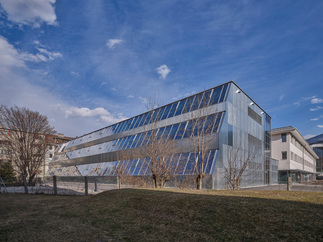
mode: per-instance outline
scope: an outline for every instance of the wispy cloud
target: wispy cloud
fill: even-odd
[[[122,43],[124,41],[121,39],[109,39],[106,44],[110,49],[112,49],[117,45]]]
[[[322,109],[323,109],[323,107],[321,106],[316,106],[316,108],[310,108],[310,111],[316,111]]]
[[[319,119],[317,118],[314,118],[310,119],[310,121],[317,121]]]
[[[80,76],[80,74],[76,72],[72,71],[70,73],[75,76]]]
[[[167,66],[168,65],[163,64],[165,65],[161,65],[160,67],[156,68],[158,74],[160,74],[160,78],[165,79],[167,76],[171,71]]]
[[[305,140],[306,139],[309,139],[315,136],[316,135],[310,134],[306,134],[308,135],[304,135]]]
[[[312,104],[318,104],[323,103],[323,99],[317,98],[313,98],[311,101]]]
[[[56,17],[54,5],[57,0],[30,0],[26,1],[22,0],[0,0],[1,5],[7,14],[8,20],[18,24],[27,25],[31,25],[36,28],[40,27],[43,22],[52,25],[58,24],[56,22]]]
[[[76,107],[71,107],[66,110],[65,111],[65,116],[66,118],[83,117],[89,117],[105,115],[109,115],[110,113],[105,109],[101,107],[93,109],[92,110],[88,108],[84,107],[80,108]]]
[[[1,36],[0,37],[0,57],[1,55],[0,62],[0,68],[2,69],[16,67],[25,67],[25,64],[21,55],[16,48],[7,41],[8,40]]]
[[[108,85],[108,83],[106,82],[101,82],[100,86],[101,84],[101,86]]]
[[[134,98],[134,96],[132,95],[128,95],[127,99],[128,98]]]
[[[295,102],[294,103],[295,106],[300,106],[301,104],[301,102],[299,101]]]
[[[303,97],[303,100],[307,101],[308,100],[316,98],[316,96],[311,96],[309,97]]]
[[[323,125],[317,125],[317,127],[322,128],[323,128]]]
[[[146,98],[144,98],[140,96],[139,98],[143,104],[148,104],[148,99]]]
[[[111,88],[112,91],[117,91],[117,89],[115,88]]]
[[[282,101],[284,97],[283,93],[281,96],[280,94],[279,101]]]

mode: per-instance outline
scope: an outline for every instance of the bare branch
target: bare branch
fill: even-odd
[[[0,127],[4,130],[8,131],[8,134],[1,137],[6,141],[6,145],[11,159],[15,167],[20,179],[25,175],[28,177],[30,184],[36,175],[38,170],[42,164],[45,156],[47,141],[47,136],[55,133],[54,129],[49,124],[47,117],[42,115],[37,112],[34,112],[26,108],[13,107],[9,108],[1,104],[0,109]]]

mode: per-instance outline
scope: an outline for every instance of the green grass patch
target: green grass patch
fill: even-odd
[[[183,241],[244,240],[262,240],[266,241],[283,240],[290,240],[323,241],[323,193],[319,192],[256,191],[199,191],[136,189],[123,189],[121,190],[114,190],[87,197],[81,196],[27,195],[21,194],[0,194],[0,240],[5,241],[105,241],[117,240],[140,241],[150,240],[157,241],[179,240]]]

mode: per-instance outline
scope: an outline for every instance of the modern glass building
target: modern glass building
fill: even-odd
[[[254,158],[247,168],[241,186],[255,186],[278,183],[278,162],[271,159],[271,117],[232,81],[221,85],[136,116],[77,138],[61,146],[55,156],[48,174],[60,176],[105,176],[116,178],[116,167],[122,162],[126,162],[126,168],[128,173],[133,176],[148,176],[152,174],[147,166],[146,157],[133,157],[126,161],[118,161],[117,151],[135,150],[148,144],[152,127],[160,137],[173,140],[180,148],[173,154],[171,159],[177,163],[181,168],[178,172],[178,176],[190,176],[197,164],[197,155],[190,144],[192,132],[196,129],[199,118],[198,114],[206,113],[207,117],[205,122],[209,123],[208,135],[213,139],[207,150],[207,156],[203,170],[204,175],[203,187],[210,189],[219,189],[227,187],[224,168],[228,162],[228,154],[230,149],[235,148],[239,149],[243,155],[251,152]],[[208,112],[199,112],[204,109]]]
[[[323,175],[323,134],[321,134],[307,140],[307,141],[313,149],[317,155],[318,157],[318,159],[316,161],[316,170],[318,174],[322,177]]]

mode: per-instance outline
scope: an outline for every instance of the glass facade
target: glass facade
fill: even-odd
[[[323,173],[323,147],[313,147],[313,149],[318,156],[319,158],[316,162],[316,171],[320,173]]]
[[[150,175],[150,171],[144,161],[148,157],[133,157],[133,159],[121,161],[116,159],[116,151],[135,150],[148,144],[153,131],[160,138],[173,140],[177,143],[182,145],[182,150],[171,156],[172,162],[182,167],[177,171],[178,175],[190,175],[195,169],[199,159],[188,143],[192,135],[203,132],[214,139],[214,144],[210,146],[207,152],[203,173],[212,177],[211,188],[223,188],[223,172],[219,170],[226,160],[225,155],[226,146],[239,147],[244,150],[252,149],[258,158],[254,161],[257,172],[252,184],[255,185],[264,184],[265,173],[270,170],[270,165],[264,162],[270,159],[270,134],[271,124],[270,117],[257,105],[250,106],[250,102],[255,103],[244,93],[235,93],[238,88],[234,82],[230,82],[158,108],[77,138],[63,145],[55,156],[53,164],[59,164],[61,168],[51,168],[49,175],[90,176],[116,176],[116,168],[120,165],[124,166],[129,174],[136,176]],[[199,111],[204,109],[208,110],[207,114]]]

